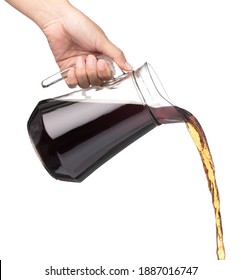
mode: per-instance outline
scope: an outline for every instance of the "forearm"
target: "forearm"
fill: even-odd
[[[56,20],[57,20],[65,14],[66,10],[66,8],[71,6],[69,2],[66,0],[4,0],[8,3],[22,13],[35,22],[41,29],[45,28],[46,25]]]

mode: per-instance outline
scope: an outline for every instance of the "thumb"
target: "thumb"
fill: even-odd
[[[103,46],[102,50],[102,54],[106,55],[107,56],[113,60],[120,68],[121,69],[125,71],[132,71],[133,68],[132,67],[127,61],[125,56],[122,50],[117,47],[112,43],[109,41],[108,40],[104,46]]]

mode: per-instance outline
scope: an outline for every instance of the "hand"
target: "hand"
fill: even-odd
[[[61,71],[73,66],[76,67],[69,70],[66,81],[69,87],[74,87],[78,84],[81,88],[86,88],[92,85],[98,86],[105,80],[112,79],[113,75],[111,68],[106,60],[97,58],[98,55],[104,55],[110,57],[122,70],[129,71],[133,68],[128,64],[122,51],[109,41],[103,30],[80,11],[70,5],[66,10],[64,15],[56,20],[49,22],[43,26],[42,30],[46,36],[56,61]]]

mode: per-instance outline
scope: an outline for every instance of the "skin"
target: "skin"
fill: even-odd
[[[66,81],[69,87],[74,87],[78,85],[83,88],[87,88],[91,85],[101,85],[102,82],[113,78],[113,74],[110,66],[107,60],[97,57],[100,55],[109,57],[112,60],[124,71],[130,71],[133,69],[126,60],[124,53],[108,39],[103,30],[95,23],[80,11],[73,6],[66,0],[7,0],[5,1],[25,15],[38,25],[46,37],[55,59],[61,71],[73,66],[68,72]]]

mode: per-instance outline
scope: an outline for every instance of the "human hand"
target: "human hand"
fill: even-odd
[[[66,81],[69,87],[74,87],[78,85],[83,88],[87,88],[91,85],[97,86],[102,84],[102,82],[113,78],[113,74],[110,66],[107,60],[97,57],[100,55],[104,55],[112,59],[122,70],[129,71],[133,69],[127,62],[123,52],[112,43],[109,40],[101,28],[97,25],[81,12],[69,4],[65,9],[64,15],[55,20],[51,20],[48,22],[41,28],[47,38],[50,47],[57,63],[61,71],[73,66],[76,66],[69,70]]]

